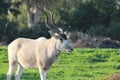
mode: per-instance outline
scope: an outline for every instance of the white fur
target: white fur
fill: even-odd
[[[11,76],[12,76],[14,69],[15,71],[16,66],[18,66],[15,77],[15,80],[20,80],[20,77],[25,67],[26,68],[39,68],[39,72],[40,74],[41,80],[46,80],[47,73],[52,64],[55,62],[59,54],[61,49],[59,49],[62,45],[63,49],[62,50],[68,49],[72,49],[71,48],[68,44],[67,40],[66,40],[62,42],[58,39],[54,38],[56,37],[52,37],[49,39],[47,39],[43,37],[36,39],[35,40],[26,38],[19,38],[15,40],[8,45],[8,53],[9,65],[9,69],[7,75],[7,80],[11,80]]]

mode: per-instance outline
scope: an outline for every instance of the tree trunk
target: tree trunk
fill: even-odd
[[[40,10],[37,9],[37,6],[42,7],[46,7],[47,6],[47,2],[46,4],[45,0],[21,0],[21,1],[26,3],[27,7],[27,11],[28,21],[28,26],[29,28],[33,28],[35,24],[36,25],[40,20],[40,16],[39,18],[40,14]]]

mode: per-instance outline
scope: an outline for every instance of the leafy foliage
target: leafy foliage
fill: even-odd
[[[1,0],[0,7],[0,41],[4,41],[5,40],[9,42],[10,41],[14,39],[15,38],[16,38],[17,29],[16,28],[18,25],[16,21],[12,22],[8,20],[8,13],[10,10],[13,14],[14,13],[15,16],[17,16],[20,12],[17,10],[14,9],[17,7],[13,6],[15,7],[11,8],[14,4],[15,3],[12,3],[6,0],[5,2],[5,0]]]
[[[62,0],[58,1],[50,0],[45,2],[48,3],[49,3],[49,10],[53,12],[55,15],[54,14],[55,23],[59,26],[65,30],[72,31],[79,31],[88,32],[88,33],[96,36],[100,35],[101,36],[105,36],[113,38],[111,39],[116,39],[120,40],[120,39],[118,36],[120,35],[119,31],[120,15],[120,4],[119,6],[116,2],[116,0],[74,0]],[[27,30],[27,17],[26,4],[22,4],[21,4],[20,0],[11,1],[7,0],[1,0],[0,7],[0,41],[4,41],[4,38],[6,38],[8,43],[12,41],[14,39],[21,36],[25,37],[34,38],[41,36],[44,36],[49,37],[48,35],[48,31],[46,31],[46,28],[43,22],[45,22],[43,15],[40,15],[41,19],[40,23],[34,27],[33,31],[31,30]],[[34,32],[34,30],[40,30],[41,32],[38,31]],[[27,0],[26,3],[28,1],[30,0]],[[10,14],[7,13],[10,12]],[[39,27],[37,26],[40,25]],[[27,37],[26,35],[27,33]],[[43,30],[45,31],[42,31]]]
[[[92,35],[97,36],[102,36],[106,37],[104,36],[111,37],[113,39],[115,39],[120,40],[120,38],[117,36],[120,35],[120,31],[119,33],[120,29],[120,23],[116,22],[118,23],[113,22],[113,23],[108,26],[110,27],[107,27],[103,25],[95,25],[90,28],[88,32]]]

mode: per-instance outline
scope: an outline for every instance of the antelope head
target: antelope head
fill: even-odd
[[[70,44],[66,35],[66,31],[65,33],[61,28],[58,28],[54,22],[53,15],[51,12],[46,9],[44,10],[39,7],[38,7],[46,16],[46,26],[50,29],[49,32],[51,36],[55,38],[56,42],[57,42],[56,47],[58,50],[63,51],[72,52],[73,50],[73,49]],[[49,17],[50,15],[50,19]],[[48,15],[49,15],[49,16],[48,17]]]

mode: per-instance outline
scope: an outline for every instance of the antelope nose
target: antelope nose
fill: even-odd
[[[68,52],[73,52],[73,49],[69,49]]]
[[[73,51],[73,49],[69,49],[72,51]]]

